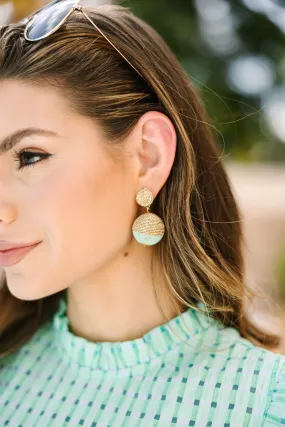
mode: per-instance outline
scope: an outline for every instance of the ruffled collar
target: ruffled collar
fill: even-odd
[[[153,359],[165,354],[184,341],[188,341],[202,330],[209,327],[209,325],[218,322],[205,314],[189,308],[183,313],[160,326],[155,327],[141,337],[130,341],[108,342],[93,342],[74,334],[69,328],[69,320],[67,316],[66,296],[60,299],[59,307],[53,318],[53,328],[55,332],[57,343],[66,356],[78,364],[91,369],[97,369],[105,371],[110,370],[116,370],[150,362]],[[198,303],[198,305],[204,307],[203,303]]]

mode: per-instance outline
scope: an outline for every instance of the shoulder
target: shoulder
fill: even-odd
[[[285,355],[280,356],[278,362],[274,371],[271,377],[271,386],[268,395],[267,402],[264,415],[264,427],[268,427],[285,425]]]
[[[256,394],[255,403],[257,405],[263,401],[262,408],[263,414],[262,427],[285,426],[285,355],[278,354],[264,349],[249,346],[250,349],[245,357],[245,363],[250,366],[246,369],[243,385],[247,383],[250,393]],[[260,391],[257,393],[257,388]]]
[[[240,336],[239,332],[233,328],[223,328],[216,327],[205,329],[199,353],[199,358],[194,361],[195,376],[204,378],[198,383],[204,386],[204,395],[216,396],[215,402],[222,401],[227,411],[237,412],[243,414],[245,425],[248,419],[256,419],[260,427],[285,426],[285,355],[279,354],[263,348],[257,347],[248,340]]]

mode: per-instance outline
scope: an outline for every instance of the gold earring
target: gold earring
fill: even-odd
[[[161,218],[157,215],[149,212],[150,206],[153,201],[153,195],[151,191],[147,188],[143,188],[137,192],[136,199],[137,203],[141,206],[146,207],[147,211],[146,213],[139,216],[134,222],[132,227],[132,231],[134,236],[137,241],[145,246],[149,245],[153,245],[159,242],[162,238],[165,232],[165,227],[163,222]]]

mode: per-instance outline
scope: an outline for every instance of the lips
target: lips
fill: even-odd
[[[25,256],[41,242],[38,242],[34,244],[29,246],[21,247],[12,248],[14,249],[2,250],[0,252],[0,266],[3,267],[9,267],[16,264],[22,260]]]
[[[14,243],[4,240],[0,240],[0,252],[12,249],[21,248],[31,246],[39,242],[34,242],[34,244],[29,242],[25,243],[24,242],[18,243]]]

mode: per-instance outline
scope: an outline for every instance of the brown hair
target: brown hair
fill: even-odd
[[[75,110],[99,123],[108,140],[114,144],[120,144],[131,131],[141,115],[150,110],[160,111],[169,117],[174,125],[177,135],[177,147],[175,159],[169,177],[153,203],[153,210],[165,221],[166,233],[161,242],[154,247],[155,258],[166,283],[165,289],[177,310],[193,307],[202,310],[195,305],[199,301],[205,304],[212,316],[228,327],[235,327],[242,336],[261,346],[273,347],[279,344],[279,337],[261,330],[251,322],[245,313],[245,299],[257,294],[245,284],[242,250],[243,238],[240,220],[240,213],[221,159],[221,154],[215,143],[207,114],[189,79],[171,50],[155,30],[124,7],[117,5],[109,5],[95,9],[86,7],[85,12],[134,66],[140,76],[87,20],[82,13],[74,11],[61,28],[46,39],[32,43],[25,40],[23,36],[24,24],[18,23],[3,26],[0,30],[0,79],[19,79],[42,85],[51,85],[56,88],[68,99]],[[63,291],[36,301],[23,301],[16,298],[9,292],[4,276],[0,293],[0,356],[14,352],[34,334],[38,328],[51,318],[56,309]]]

